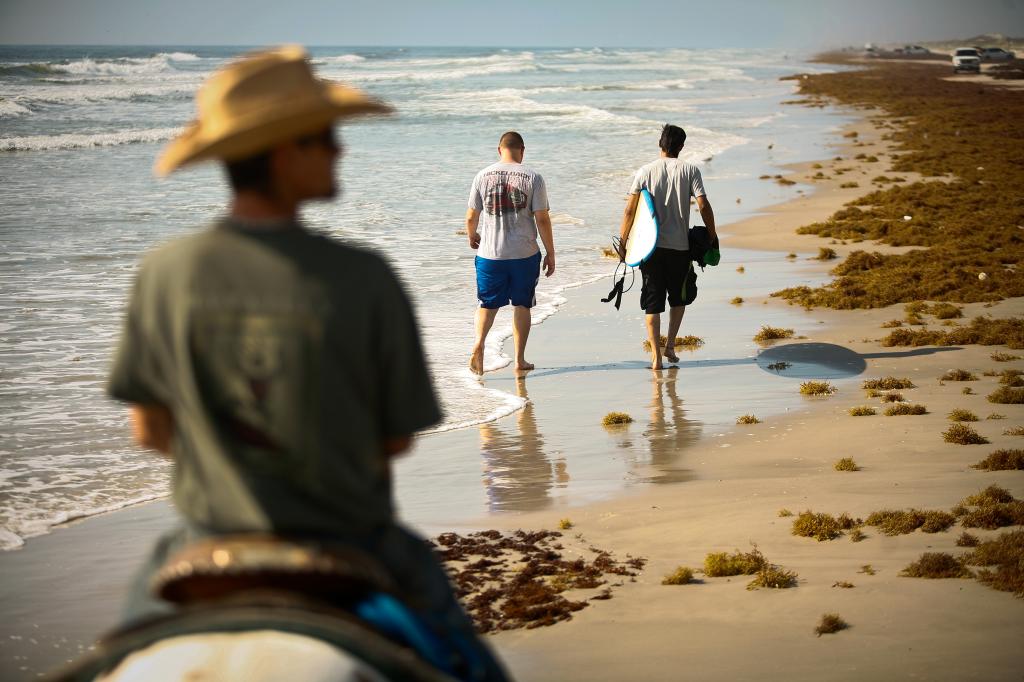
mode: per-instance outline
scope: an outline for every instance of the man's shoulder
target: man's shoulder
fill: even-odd
[[[157,270],[169,268],[179,269],[189,263],[207,264],[220,258],[235,259],[239,257],[244,244],[249,243],[249,236],[240,230],[231,228],[224,220],[213,222],[191,234],[175,238],[153,249],[143,258],[142,267],[147,270]],[[345,266],[371,271],[390,270],[390,266],[382,256],[372,249],[351,244],[331,236],[303,229],[289,235],[309,243],[300,248],[301,253],[312,254],[318,259],[336,261]]]
[[[680,157],[675,159],[671,159],[673,165],[680,173],[688,176],[699,175],[700,173],[700,168],[696,164],[686,161]]]
[[[536,177],[540,177],[539,173],[530,167],[523,164],[506,163],[501,161],[490,164],[478,173],[478,177],[492,173],[518,173]]]

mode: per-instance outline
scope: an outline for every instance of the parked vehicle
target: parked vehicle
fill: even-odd
[[[1009,61],[1015,59],[1015,53],[998,47],[988,47],[982,49],[980,53],[981,60],[986,62],[993,61]]]
[[[902,49],[903,54],[910,55],[927,55],[931,52],[926,48],[916,45],[905,45]]]
[[[977,48],[971,47],[962,47],[955,50],[952,57],[954,73],[967,72],[980,73],[981,57]]]

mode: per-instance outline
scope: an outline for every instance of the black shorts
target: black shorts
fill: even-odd
[[[694,274],[689,251],[683,251],[661,248],[656,248],[649,258],[640,265],[642,276],[642,287],[640,299],[641,308],[648,314],[664,313],[666,296],[671,307],[677,307],[687,305],[693,301],[696,293],[696,278]]]

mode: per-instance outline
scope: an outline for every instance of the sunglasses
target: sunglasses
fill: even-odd
[[[330,151],[336,152],[341,150],[341,146],[337,139],[333,128],[328,128],[319,132],[312,134],[299,137],[295,140],[296,144],[304,147],[318,145]]]

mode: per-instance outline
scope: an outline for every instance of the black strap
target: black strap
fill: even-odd
[[[601,301],[606,303],[611,301],[614,297],[614,307],[618,310],[621,304],[621,300],[624,292],[623,289],[624,285],[625,273],[615,282],[613,287],[606,298],[602,298]]]

